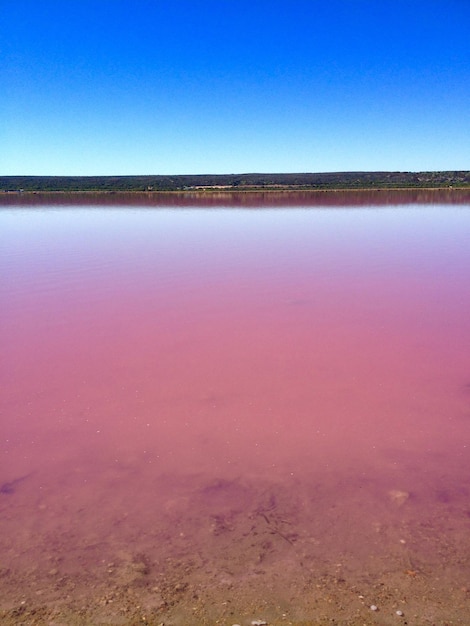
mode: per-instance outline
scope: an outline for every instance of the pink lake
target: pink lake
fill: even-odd
[[[457,191],[420,196],[398,192],[359,194],[221,194],[91,198],[86,202],[75,197],[0,198],[0,322],[2,399],[0,453],[0,615],[5,623],[85,624],[249,624],[259,618],[270,624],[398,623],[397,609],[410,624],[470,623],[470,198]]]

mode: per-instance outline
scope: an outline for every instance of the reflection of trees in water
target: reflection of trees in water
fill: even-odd
[[[119,207],[188,207],[203,208],[207,207],[232,208],[316,207],[375,206],[390,206],[406,204],[462,204],[470,202],[470,190],[448,189],[397,189],[395,190],[355,190],[265,191],[197,191],[175,192],[100,192],[72,193],[60,192],[23,194],[17,193],[0,194],[0,206],[89,206],[93,205]]]

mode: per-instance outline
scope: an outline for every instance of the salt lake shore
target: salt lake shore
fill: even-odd
[[[60,488],[54,475],[32,474],[10,492],[1,494],[1,513],[7,527],[22,527],[21,537],[10,532],[8,545],[2,545],[0,620],[3,625],[69,626],[89,625],[218,626],[265,624],[270,626],[385,625],[411,624],[417,626],[468,624],[469,589],[465,573],[468,562],[468,516],[466,503],[458,491],[438,491],[442,484],[424,485],[422,493],[412,494],[392,488],[399,477],[378,481],[325,475],[321,481],[301,479],[293,490],[290,481],[257,479],[209,479],[199,475],[156,479],[138,463],[119,467],[103,467],[99,488],[85,494],[80,486],[94,480],[84,469],[63,468]],[[129,510],[120,500],[115,485],[126,492],[141,490]],[[56,488],[71,494],[63,503],[54,498]],[[23,519],[31,512],[31,498],[36,499],[36,519]],[[446,508],[453,512],[452,528],[446,528]],[[155,509],[149,511],[148,498],[155,499]],[[427,513],[423,523],[423,500]],[[419,514],[415,502],[420,501]]]
[[[470,171],[434,171],[432,172],[338,172],[316,173],[258,173],[203,175],[109,176],[0,176],[0,192],[16,191],[31,192],[61,191],[66,192],[100,192],[193,191],[218,190],[234,191],[269,190],[275,191],[281,189],[294,191],[303,190],[378,189],[411,188],[470,188]]]

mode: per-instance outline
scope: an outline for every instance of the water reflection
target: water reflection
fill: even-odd
[[[265,208],[303,206],[309,207],[330,206],[394,206],[404,204],[461,204],[470,202],[470,189],[396,189],[394,190],[361,190],[353,191],[343,190],[291,191],[223,192],[209,191],[204,193],[198,192],[153,192],[113,193],[63,193],[59,192],[22,194],[23,193],[0,193],[0,206],[106,206],[198,207]]]
[[[469,416],[470,292],[470,204],[399,205],[394,208],[294,208],[284,210],[139,209],[137,205],[102,208],[94,198],[91,205],[68,210],[20,206],[1,210],[1,375],[3,386],[1,508],[2,512],[3,596],[12,598],[12,610],[24,600],[36,608],[40,597],[50,608],[65,600],[70,616],[84,605],[89,623],[124,615],[128,621],[150,614],[157,623],[199,623],[227,619],[227,601],[234,612],[230,623],[257,618],[261,609],[270,623],[331,617],[354,620],[373,603],[392,615],[397,606],[420,615],[426,602],[436,619],[463,620],[468,573]]]

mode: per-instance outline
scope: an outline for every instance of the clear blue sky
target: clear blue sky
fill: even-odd
[[[412,170],[470,169],[470,0],[325,0],[216,0],[0,0],[0,174],[49,175],[78,175],[279,172],[314,172],[356,170]]]

